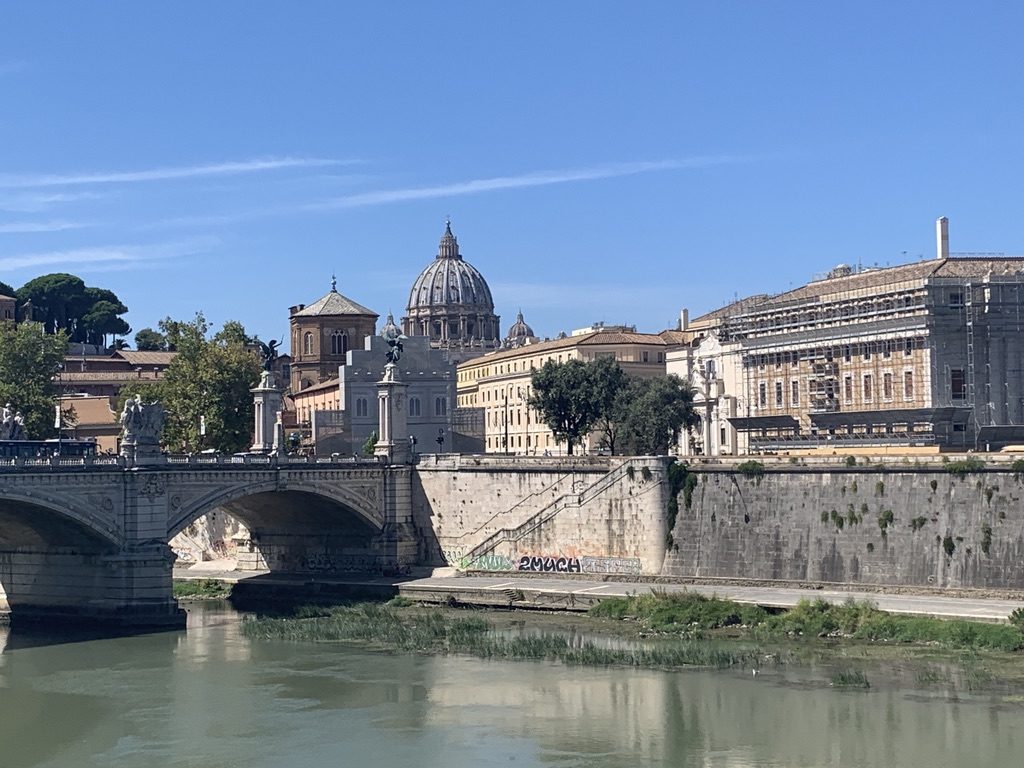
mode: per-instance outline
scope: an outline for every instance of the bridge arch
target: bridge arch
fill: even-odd
[[[284,484],[274,479],[257,483],[238,483],[221,488],[183,504],[179,508],[170,510],[167,537],[171,539],[200,517],[219,508],[226,510],[252,530],[282,527],[294,531],[318,531],[339,526],[354,525],[369,534],[379,534],[383,528],[383,514],[358,493],[341,486],[295,481]]]
[[[122,543],[122,537],[113,508],[105,515],[81,507],[71,500],[40,493],[33,489],[30,493],[21,493],[3,488],[0,492],[0,551],[16,547],[48,546],[75,547],[86,542],[91,548],[108,549],[112,551],[119,549]]]

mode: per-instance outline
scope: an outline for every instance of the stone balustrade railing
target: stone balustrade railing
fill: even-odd
[[[335,456],[282,457],[253,454],[226,455],[222,454],[165,454],[146,461],[145,466],[169,469],[213,467],[221,468],[244,467],[276,467],[302,465],[331,466],[379,466],[379,460],[373,457]],[[131,460],[121,456],[100,455],[95,456],[61,457],[61,456],[0,458],[0,472],[14,470],[49,471],[63,471],[87,469],[125,469],[134,466]]]

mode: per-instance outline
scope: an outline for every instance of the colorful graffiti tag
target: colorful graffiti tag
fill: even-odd
[[[520,558],[517,565],[517,570],[522,572],[561,573],[581,573],[581,566],[579,558],[573,557],[546,557],[525,555]]]

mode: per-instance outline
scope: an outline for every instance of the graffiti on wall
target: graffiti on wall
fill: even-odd
[[[515,570],[515,564],[508,556],[497,554],[488,554],[476,556],[468,556],[460,551],[444,551],[444,558],[451,565],[461,570],[508,571]]]
[[[563,556],[555,557],[534,556],[524,555],[518,561],[517,570],[522,572],[559,573],[581,573],[580,559],[576,557],[567,557]]]
[[[585,555],[579,556],[561,554],[557,555],[536,555],[508,556],[500,554],[490,554],[471,556],[455,549],[443,553],[446,561],[451,565],[462,570],[495,571],[513,571],[537,573],[583,573],[609,575],[639,575],[641,571],[641,562],[639,558],[622,557],[609,557]]]
[[[639,558],[602,557],[584,556],[581,560],[582,573],[605,574],[636,575],[641,574],[641,563]]]

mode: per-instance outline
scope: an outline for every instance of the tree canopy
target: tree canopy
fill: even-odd
[[[129,310],[111,290],[87,286],[81,278],[67,273],[53,273],[32,279],[13,293],[20,305],[30,301],[33,308],[33,319],[43,324],[44,329],[51,335],[63,330],[71,341],[106,345],[108,336],[123,336],[130,332],[130,326],[120,317]]]
[[[210,328],[201,312],[192,321],[176,321],[166,317],[159,325],[178,353],[159,380],[122,393],[122,399],[139,394],[146,400],[158,400],[163,403],[167,415],[162,438],[170,451],[188,451],[211,448],[228,454],[249,449],[252,431],[254,406],[250,389],[258,383],[261,367],[258,358],[235,337],[236,327],[207,339]],[[200,436],[200,422],[205,422],[206,435]]]
[[[0,296],[5,296],[13,298],[16,298],[16,292],[14,288],[8,284],[0,280]]]
[[[59,395],[55,381],[67,350],[68,342],[65,333],[45,334],[39,325],[31,323],[18,324],[0,321],[0,407],[7,403],[24,416],[26,433],[32,439],[44,439],[55,435],[54,417]]]
[[[137,351],[167,351],[167,340],[163,334],[150,328],[143,328],[135,334],[135,343]]]
[[[676,376],[643,379],[628,376],[613,359],[600,359],[589,363],[578,360],[556,363],[550,360],[533,373],[530,405],[554,434],[558,442],[567,442],[567,454],[573,454],[575,445],[596,428],[602,434],[602,443],[614,453],[624,451],[635,454],[660,455],[668,453],[682,429],[692,426],[696,419],[692,406],[693,392],[687,384]]]

